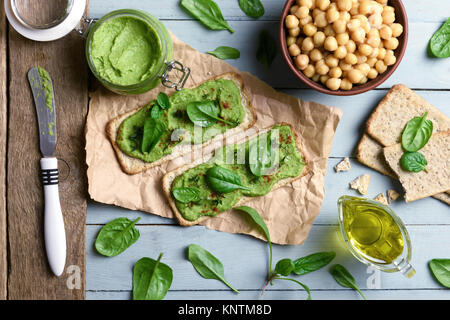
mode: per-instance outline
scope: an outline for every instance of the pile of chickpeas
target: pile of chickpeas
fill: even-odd
[[[290,9],[290,13],[285,20],[285,25],[287,29],[287,41],[288,50],[298,68],[309,78],[324,85],[331,90],[350,90],[355,85],[363,84],[383,73],[397,61],[393,51],[399,46],[398,38],[403,32],[403,26],[395,21],[395,11],[393,7],[388,5],[388,0],[296,0],[296,4]]]

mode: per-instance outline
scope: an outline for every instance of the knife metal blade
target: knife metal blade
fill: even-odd
[[[34,67],[28,71],[28,78],[34,98],[38,121],[39,126],[40,146],[41,153],[45,157],[52,157],[55,150],[57,138],[56,125],[56,117],[54,97],[53,86],[50,76],[46,70],[40,67]]]

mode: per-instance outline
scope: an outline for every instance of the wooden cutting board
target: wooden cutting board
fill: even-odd
[[[26,39],[5,23],[2,1],[0,12],[0,181],[6,181],[6,193],[4,184],[0,185],[0,299],[85,299],[85,229],[87,186],[84,146],[84,128],[88,105],[88,69],[84,53],[85,41],[74,32],[62,39],[51,42],[37,42]],[[44,205],[39,162],[41,155],[39,149],[39,135],[35,109],[26,75],[28,70],[37,64],[49,71],[54,83],[58,141],[55,153],[59,160],[60,178],[59,189],[67,240],[67,257],[65,271],[61,277],[55,277],[48,266],[45,250],[43,227],[43,213]],[[47,1],[41,2],[34,3],[40,6],[40,10],[29,9],[35,14],[46,10],[41,7],[52,3]]]

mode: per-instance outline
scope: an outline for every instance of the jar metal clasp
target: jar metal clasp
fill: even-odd
[[[191,71],[189,67],[185,67],[179,62],[175,60],[169,62],[165,62],[166,66],[163,73],[160,77],[163,85],[166,87],[171,88],[175,88],[176,92],[182,90],[186,82],[190,75]],[[177,82],[175,82],[169,79],[169,75],[172,70],[175,70],[181,72],[180,77]]]

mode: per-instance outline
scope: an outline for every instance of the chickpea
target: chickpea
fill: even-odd
[[[291,45],[296,43],[297,39],[296,37],[288,36],[286,39],[287,46],[289,47]]]
[[[315,23],[317,26],[318,27],[322,28],[328,25],[328,20],[327,22],[326,14],[324,13],[319,13],[315,18]]]
[[[337,78],[329,78],[326,82],[326,87],[330,89],[331,90],[335,91],[339,89],[341,84],[341,79]]]
[[[340,78],[342,75],[342,71],[340,67],[335,67],[331,68],[328,74],[331,78]]]
[[[368,33],[367,31],[367,37],[380,37],[380,35],[379,30],[375,28],[371,28],[369,31]]]
[[[316,0],[315,5],[316,3],[316,8],[318,8],[323,11],[327,10],[330,4],[330,0]]]
[[[398,47],[399,43],[398,39],[392,37],[392,38],[385,40],[384,41],[384,47],[387,49],[394,50]]]
[[[396,60],[396,58],[393,51],[391,50],[387,50],[386,55],[383,60],[386,65],[389,66],[395,64]]]
[[[304,26],[303,27],[303,33],[307,36],[312,37],[317,32],[317,28],[314,24],[310,23],[309,23]]]
[[[339,13],[340,15],[340,19],[343,20],[348,23],[351,19],[351,16],[349,12],[343,11],[345,12],[341,12]]]
[[[296,10],[297,11],[299,7],[298,5],[293,5],[295,6],[292,6],[289,12],[292,14],[295,14]]]
[[[345,32],[346,33],[341,33],[336,35],[336,39],[338,44],[341,45],[346,45],[349,40],[349,34]]]
[[[288,32],[290,36],[297,37],[300,33],[300,28],[298,27],[292,29],[288,29]]]
[[[385,48],[379,48],[379,52],[377,58],[379,60],[383,60],[385,58],[386,52],[387,52]]]
[[[328,22],[332,23],[337,20],[339,19],[340,15],[338,11],[337,10],[330,7],[327,11],[326,13],[326,17]]]
[[[311,37],[308,37],[304,39],[302,43],[301,50],[307,52],[312,51],[310,50],[314,49],[314,45],[313,41]]]
[[[326,82],[330,77],[327,75],[324,75],[320,76],[320,81],[322,84],[326,84]]]
[[[397,23],[393,23],[390,27],[392,31],[392,36],[395,37],[399,37],[403,32],[403,26],[401,24]]]
[[[360,64],[364,63],[368,60],[367,57],[358,53],[356,55],[357,59],[357,63],[355,64]]]
[[[333,25],[330,24],[325,27],[323,31],[326,36],[335,36],[336,34],[336,32],[334,30]]]
[[[378,48],[373,48],[372,52],[373,53],[369,54],[368,58],[376,58],[378,56],[379,52],[380,49]]]
[[[317,74],[318,73],[320,75],[326,75],[329,71],[329,67],[324,63],[319,63],[320,61],[316,63],[315,69]],[[322,59],[321,61],[323,61]]]
[[[314,34],[313,40],[315,47],[322,47],[324,44],[326,38],[325,34],[321,31],[319,31]]]
[[[312,15],[313,19],[315,19],[317,15],[320,15],[318,14],[323,13],[323,11],[317,8],[315,8],[314,10],[313,8]]]
[[[343,90],[347,90],[345,91],[351,90],[353,85],[352,84],[347,78],[345,78],[341,80],[340,89]]]
[[[382,39],[387,39],[391,38],[393,33],[391,28],[388,26],[384,25],[380,30],[379,32]]]
[[[355,54],[351,53],[348,53],[345,57],[344,59],[346,63],[353,65],[355,65],[356,64],[358,60]]]
[[[297,44],[291,44],[293,45],[289,46],[288,50],[291,56],[297,56],[301,53],[300,50],[300,49]]]
[[[351,39],[355,41],[357,43],[363,43],[365,39],[366,33],[363,28],[359,28],[354,31],[351,32]]]
[[[318,82],[321,76],[320,74],[316,73],[316,75],[315,73],[311,79],[316,82]]]
[[[344,11],[348,11],[352,8],[352,4],[353,6],[352,0],[337,0],[336,3],[339,10]]]
[[[378,61],[376,57],[371,58],[367,59],[367,63],[370,67],[374,67],[377,61]]]
[[[348,80],[352,83],[355,84],[359,83],[362,79],[364,75],[363,76],[362,72],[356,69],[352,69],[351,71],[350,69],[347,75]]]
[[[323,59],[323,55],[321,51],[317,49],[313,49],[309,54],[310,58],[310,60],[316,62]]]
[[[384,10],[381,15],[382,16],[382,20],[384,24],[388,25],[392,24],[395,20],[395,13],[392,11],[388,11]]]
[[[304,38],[302,37],[298,37],[296,41],[296,44],[301,48]]]
[[[297,10],[296,10],[294,14],[300,19],[304,18],[308,16],[309,16],[309,9],[306,7],[304,6],[299,7]]]
[[[324,48],[329,51],[334,51],[338,48],[338,44],[336,38],[332,36],[330,36],[326,38],[324,42]]]
[[[347,51],[345,46],[339,46],[334,52],[334,56],[339,59],[343,59],[347,55]]]
[[[360,84],[365,84],[368,80],[367,76],[363,76],[362,79],[357,83]]]
[[[366,41],[367,44],[374,48],[378,48],[380,45],[381,41],[380,37],[370,36],[369,36]]]
[[[395,8],[391,6],[385,6],[384,8],[383,6],[383,11],[388,11],[395,12]]]
[[[377,2],[383,5],[386,5],[388,2],[388,0],[376,0]]]
[[[333,28],[336,33],[342,33],[346,31],[346,21],[342,20],[343,19],[339,19],[333,22]]]
[[[375,63],[375,68],[379,74],[383,73],[387,70],[387,66],[386,65],[382,60],[378,60],[376,64]]]
[[[361,55],[368,56],[372,53],[373,49],[370,45],[366,44],[362,44],[358,47],[358,51]]]
[[[347,27],[349,31],[354,31],[361,27],[361,20],[357,19],[352,19],[347,23]]]
[[[363,63],[363,64],[356,65],[355,68],[355,69],[360,71],[364,76],[368,76],[367,75],[369,72],[371,68],[367,63]]]
[[[353,16],[358,14],[359,12],[359,4],[360,3],[356,2],[357,3],[353,2],[352,7],[349,12],[351,12],[349,13]]]
[[[328,55],[330,56],[327,56],[324,60],[327,65],[331,68],[337,67],[339,63],[339,59],[338,59],[332,55]]]
[[[299,23],[299,19],[294,15],[288,15],[285,20],[285,24],[288,29],[292,29],[298,27]]]
[[[375,68],[371,68],[368,74],[367,75],[368,78],[371,79],[375,79],[378,75],[378,73],[376,69]]]
[[[345,46],[347,50],[347,52],[352,53],[356,51],[356,45],[354,41],[353,40],[349,40]]]
[[[363,15],[367,15],[373,12],[374,8],[373,7],[373,2],[368,0],[364,0],[360,2],[359,9],[359,13]]]
[[[308,8],[308,9],[312,9],[313,7],[313,0],[301,0],[297,1],[297,2],[299,6],[304,6]]]
[[[369,16],[368,21],[370,25],[373,28],[380,28],[382,26],[383,22],[383,20],[381,14],[373,14]]]
[[[313,21],[312,17],[309,14],[307,17],[299,19],[299,22],[300,26],[303,26],[309,23],[312,23]]]
[[[305,54],[299,54],[295,59],[295,63],[298,69],[299,68],[301,70],[305,70],[309,63],[309,57]]]
[[[304,74],[309,78],[311,78],[315,73],[315,67],[313,65],[309,64],[303,71]]]

